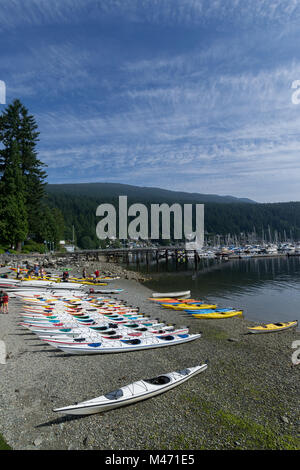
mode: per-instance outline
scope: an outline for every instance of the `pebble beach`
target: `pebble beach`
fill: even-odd
[[[0,433],[10,448],[17,450],[149,450],[296,449],[300,449],[299,387],[300,367],[292,365],[292,342],[300,339],[299,331],[293,329],[273,334],[247,335],[247,327],[255,324],[246,317],[217,320],[194,319],[180,312],[167,310],[148,300],[152,292],[142,282],[138,275],[124,271],[120,266],[104,266],[112,272],[119,272],[123,278],[110,282],[110,286],[125,289],[120,294],[111,296],[140,308],[141,312],[165,322],[189,327],[191,333],[202,333],[201,338],[189,343],[152,350],[113,354],[69,355],[52,347],[18,324],[22,303],[16,298],[10,298],[8,315],[0,314],[0,339],[6,343],[6,364],[0,364]],[[201,364],[208,360],[207,370],[165,394],[125,407],[94,415],[78,417],[57,415],[53,409],[96,397],[138,380]]]

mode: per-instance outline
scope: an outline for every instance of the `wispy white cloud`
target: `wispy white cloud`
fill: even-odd
[[[300,78],[300,62],[294,48],[298,33],[295,26],[300,17],[300,3],[292,0],[254,0],[250,2],[239,0],[64,0],[13,0],[4,2],[0,14],[0,36],[3,30],[2,38],[19,27],[29,35],[23,46],[3,51],[2,72],[7,84],[8,99],[18,96],[25,99],[36,116],[41,133],[40,156],[47,163],[50,181],[67,179],[119,181],[195,191],[247,196],[260,200],[277,198],[279,194],[286,200],[298,191],[295,181],[300,175],[297,152],[300,133],[300,109],[291,102],[291,82]],[[116,29],[108,32],[102,26],[110,23],[123,26],[127,42],[123,44]],[[154,24],[164,35],[170,25],[170,40],[161,45],[155,35]],[[76,36],[70,25],[85,25],[84,34]],[[90,36],[88,27],[97,24],[100,36]],[[143,36],[141,23],[154,26]],[[176,31],[184,32],[181,41],[176,41]],[[53,33],[55,25],[62,25],[57,36]],[[185,46],[181,44],[187,36],[189,40]],[[139,26],[129,34],[132,25]],[[213,26],[215,34],[208,34]]]
[[[63,0],[4,0],[1,2],[0,19],[1,29],[8,29],[20,25],[29,25],[79,23],[82,19],[82,15],[91,22],[105,18],[122,18],[135,23],[190,25],[205,24],[210,21],[214,21],[239,24],[240,26],[252,24],[273,23],[283,24],[287,22],[300,20],[300,8],[298,0],[253,0],[249,3],[242,0]]]

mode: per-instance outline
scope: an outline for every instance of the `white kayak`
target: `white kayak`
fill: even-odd
[[[33,288],[33,287],[25,289],[20,287],[17,289],[11,289],[15,296],[22,298],[35,297],[52,298],[56,296],[60,298],[67,296],[74,298],[88,297],[88,293],[70,289],[70,290],[66,289],[58,291],[52,289],[44,288],[44,290],[38,290]]]
[[[181,335],[186,334],[189,332],[188,328],[180,328],[175,330],[170,333],[170,331],[161,331],[158,333],[153,333],[148,331],[144,332],[137,332],[126,329],[125,331],[123,330],[108,329],[104,331],[100,332],[92,331],[93,330],[83,332],[75,336],[68,336],[67,334],[64,336],[57,337],[53,336],[49,338],[40,336],[40,339],[47,342],[51,344],[54,343],[58,346],[60,345],[71,344],[75,345],[78,344],[82,344],[87,345],[93,342],[100,341],[104,338],[112,340],[119,339],[132,339],[133,337],[146,338],[151,338],[154,336],[159,336],[163,337],[171,334],[175,336],[181,334]]]
[[[63,325],[55,326],[42,326],[34,325],[30,326],[29,324],[23,323],[22,322],[19,324],[27,328],[33,333],[37,334],[39,336],[49,336],[51,337],[63,333],[63,334],[68,333],[72,331],[75,325],[68,325],[67,327]],[[167,325],[163,324],[165,323],[160,323],[148,321],[149,322],[143,322],[137,325],[137,328],[134,327],[136,331],[145,331],[145,327],[150,327],[154,329],[156,328],[158,329],[162,328]],[[85,325],[86,331],[88,331],[88,328],[95,329],[101,328],[104,326],[111,325],[114,323],[118,326],[124,324],[124,325],[129,324],[125,319],[123,322],[107,322],[108,321],[100,322],[96,326],[89,325]],[[76,331],[77,329],[76,325],[75,327]]]
[[[87,344],[70,345],[53,342],[51,340],[47,341],[50,345],[70,354],[97,354],[110,353],[127,352],[139,350],[143,350],[169,346],[181,344],[195,340],[201,337],[201,334],[183,334],[173,335],[172,334],[165,336],[155,336],[148,338],[121,339],[119,340],[101,339],[101,341]]]
[[[60,408],[53,409],[54,412],[73,415],[87,415],[109,410],[141,401],[155,396],[165,392],[183,383],[192,377],[207,369],[207,364],[203,364],[197,366],[161,375],[151,379],[146,379],[138,381],[114,391],[96,398],[73,405]]]
[[[176,292],[160,293],[152,293],[152,297],[155,298],[186,298],[190,297],[191,293],[191,291],[189,290],[187,291]]]
[[[63,289],[72,290],[80,290],[85,288],[87,287],[83,284],[78,284],[67,282],[56,282],[37,280],[30,280],[26,281],[20,281],[17,285],[21,288],[31,288],[39,289],[39,288],[43,289],[45,288],[59,290]]]
[[[0,281],[0,287],[3,288],[13,288],[17,285],[19,281],[17,280],[6,278],[1,278]]]
[[[123,292],[124,289],[108,289],[110,288],[104,289],[100,289],[94,290],[92,287],[90,290],[89,288],[89,293],[92,294],[119,294],[117,293]]]

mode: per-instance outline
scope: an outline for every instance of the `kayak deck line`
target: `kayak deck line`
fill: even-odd
[[[96,398],[82,402],[74,405],[53,409],[53,412],[80,415],[92,414],[135,403],[142,400],[156,396],[169,390],[183,383],[192,377],[207,369],[207,363],[201,365],[172,372],[165,374],[163,374],[151,379],[146,379],[135,382]]]

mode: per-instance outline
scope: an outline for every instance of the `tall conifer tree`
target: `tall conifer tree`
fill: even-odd
[[[9,160],[9,153],[11,148],[12,142],[16,142],[18,146],[18,150],[20,154],[20,165],[21,173],[24,179],[24,193],[25,203],[28,216],[29,233],[35,233],[40,220],[41,207],[41,203],[44,193],[46,173],[43,169],[46,165],[38,159],[36,148],[39,137],[38,127],[34,118],[17,98],[6,109],[0,117],[0,141],[4,148],[0,149],[0,171],[3,175]]]
[[[0,183],[0,237],[5,243],[9,244],[11,248],[21,249],[21,244],[26,238],[28,231],[28,220],[25,200],[24,183],[24,178],[22,174],[19,149],[16,141],[12,141],[9,148],[6,149],[6,163]]]

